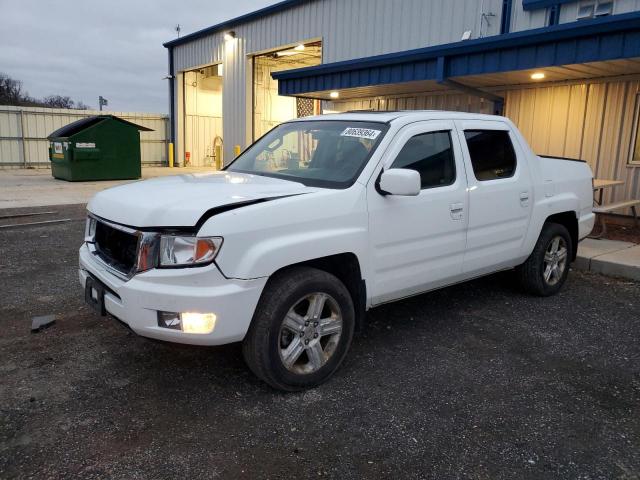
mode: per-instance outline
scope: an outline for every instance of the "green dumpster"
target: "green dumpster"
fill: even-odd
[[[51,133],[48,138],[50,144],[49,153],[54,178],[70,181],[137,179],[141,177],[140,131],[151,131],[151,129],[129,122],[112,115],[99,115],[85,118],[67,125]]]

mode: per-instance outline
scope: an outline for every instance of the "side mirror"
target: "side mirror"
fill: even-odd
[[[385,170],[381,175],[379,181],[379,188],[383,194],[406,196],[417,196],[421,190],[421,180],[420,175],[416,170],[402,169],[392,169]]]

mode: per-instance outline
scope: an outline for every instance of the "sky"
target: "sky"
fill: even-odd
[[[137,112],[168,113],[168,84],[163,78],[169,73],[167,51],[161,44],[176,37],[175,26],[181,24],[181,36],[274,3],[279,0],[18,0],[0,0],[0,71],[23,82],[23,87],[32,97],[41,98],[48,95],[65,95],[96,109],[99,95],[109,100],[108,110]]]

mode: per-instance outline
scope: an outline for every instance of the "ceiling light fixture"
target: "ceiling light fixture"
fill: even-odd
[[[299,53],[298,51],[292,50],[286,50],[284,51],[275,52],[277,57],[289,56],[298,55]]]
[[[333,92],[330,92],[330,98],[335,99],[339,98],[339,92],[335,91],[331,91]]]
[[[536,72],[531,75],[531,79],[534,80],[541,80],[545,78],[546,77],[545,73],[541,72]]]

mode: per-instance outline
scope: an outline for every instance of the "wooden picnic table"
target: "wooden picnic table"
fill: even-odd
[[[626,182],[620,180],[600,179],[594,179],[593,183],[594,197],[596,192],[599,192],[599,200],[594,200],[595,208],[592,210],[599,215],[602,226],[601,233],[596,236],[591,235],[590,238],[601,238],[606,235],[606,223],[604,215],[610,213],[615,210],[620,210],[630,208],[634,218],[634,223],[637,227],[638,223],[637,206],[640,205],[640,200],[636,199],[629,199],[612,203],[603,206],[603,194],[605,188],[612,188],[616,186],[622,185]]]
[[[612,188],[616,186],[623,185],[625,182],[621,180],[601,179],[594,179],[593,183],[593,187],[594,193],[599,192],[598,196],[598,200],[596,202],[597,205],[602,205],[604,189],[608,188]]]

